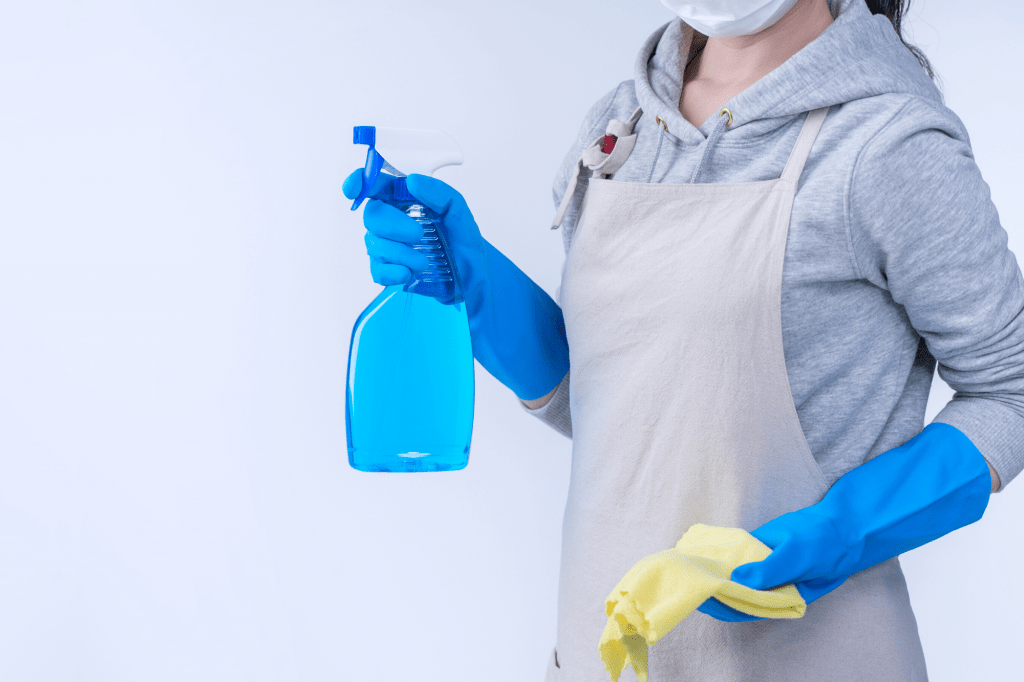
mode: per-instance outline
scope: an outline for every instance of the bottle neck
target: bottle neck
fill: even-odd
[[[414,278],[403,287],[405,291],[433,297],[446,304],[458,303],[464,300],[463,295],[454,261],[451,257],[447,232],[440,215],[414,199],[390,202],[419,223],[423,229],[423,237],[412,247],[428,259],[428,267],[422,272],[414,274]]]

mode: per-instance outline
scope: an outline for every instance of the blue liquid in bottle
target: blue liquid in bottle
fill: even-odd
[[[474,404],[474,372],[472,346],[465,303],[440,216],[411,198],[404,186],[404,177],[395,182],[395,200],[389,202],[422,224],[425,235],[415,248],[428,257],[430,267],[406,284],[389,286],[358,316],[351,337],[346,387],[346,420],[350,466],[361,471],[392,472],[446,471],[463,469],[468,463]]]

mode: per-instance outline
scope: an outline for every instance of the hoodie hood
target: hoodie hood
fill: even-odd
[[[942,95],[884,15],[873,15],[863,0],[827,0],[835,21],[821,34],[778,67],[726,103],[734,118],[730,136],[760,135],[781,125],[795,115],[818,108],[890,93],[904,93],[942,102]],[[683,118],[678,108],[682,85],[684,58],[689,53],[696,31],[680,19],[675,19],[657,30],[645,43],[636,61],[634,79],[638,103],[653,121],[658,115],[665,121],[671,134],[688,144],[703,143],[716,124],[716,116],[703,122],[699,131]]]

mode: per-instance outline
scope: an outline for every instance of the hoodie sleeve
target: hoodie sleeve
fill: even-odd
[[[914,329],[923,337],[930,352],[937,359],[939,376],[955,390],[954,396],[932,421],[950,424],[965,433],[1000,476],[1000,492],[1024,467],[1024,278],[1014,254],[1008,248],[1008,238],[971,150],[968,134],[960,119],[944,107],[914,98],[905,104],[862,150],[851,171],[847,223],[854,263],[861,277],[889,291],[894,301],[903,306]]]
[[[568,185],[574,166],[584,150],[596,137],[606,127],[613,104],[623,88],[631,89],[632,81],[625,81],[595,103],[588,112],[581,125],[576,139],[564,158],[556,174],[552,189],[554,210],[558,209]],[[533,410],[520,401],[524,409],[567,437],[572,439],[572,428],[569,404],[569,390],[570,370],[559,385],[549,402],[540,408]],[[568,253],[579,204],[587,184],[582,178],[576,187],[577,198],[567,212],[562,225],[565,253]],[[560,286],[556,291],[555,300],[560,305]],[[563,257],[562,269],[564,273],[565,261]]]

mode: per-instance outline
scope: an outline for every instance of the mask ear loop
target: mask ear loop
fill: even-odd
[[[372,145],[368,148],[362,181],[362,186],[359,194],[353,202],[351,209],[354,212],[370,194],[385,163],[384,159]]]

